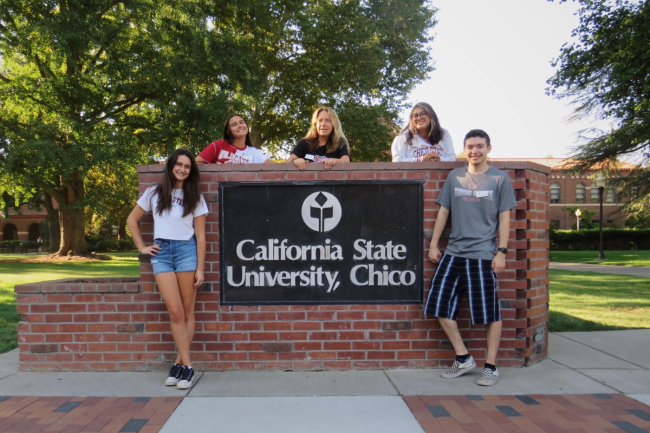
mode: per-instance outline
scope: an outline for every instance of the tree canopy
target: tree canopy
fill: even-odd
[[[435,10],[422,0],[354,0],[305,2],[301,0],[259,0],[255,1],[237,1],[215,6],[213,22],[215,32],[230,32],[236,29],[250,42],[250,54],[258,66],[251,74],[257,79],[256,94],[246,99],[245,113],[250,118],[252,142],[273,154],[290,151],[293,145],[307,133],[312,112],[320,105],[329,105],[337,111],[351,145],[353,159],[373,160],[382,157],[392,139],[398,112],[413,86],[422,81],[432,69],[431,59],[426,45],[431,39],[427,32],[435,25]]]
[[[320,104],[330,104],[338,111],[352,146],[353,158],[371,160],[385,158],[399,108],[414,85],[423,80],[432,68],[427,47],[428,32],[435,23],[435,10],[423,0],[318,1],[276,0],[68,0],[54,1],[4,0],[0,5],[0,175],[29,194],[44,191],[58,201],[61,226],[60,255],[72,249],[85,253],[83,237],[84,206],[101,199],[107,181],[147,157],[164,156],[180,145],[196,152],[221,135],[225,119],[233,111],[248,115],[255,143],[273,153],[287,148],[307,131],[310,114]]]
[[[578,0],[581,6],[579,10],[580,25],[572,32],[577,41],[562,47],[558,58],[552,62],[558,71],[548,81],[548,93],[559,98],[565,98],[575,104],[575,116],[585,116],[615,122],[611,131],[588,131],[584,143],[576,147],[573,157],[579,162],[575,169],[585,171],[596,163],[603,167],[612,177],[616,176],[616,160],[620,157],[634,158],[640,163],[650,144],[650,2],[618,0]],[[650,174],[647,167],[640,166],[627,177],[619,177],[611,180],[621,186],[621,195],[636,197],[627,207],[628,213],[647,212],[650,207]]]

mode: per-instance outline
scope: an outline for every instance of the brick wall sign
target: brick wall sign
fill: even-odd
[[[308,164],[304,172],[288,164],[201,165],[201,188],[210,210],[206,220],[206,282],[196,297],[195,335],[191,349],[193,366],[200,370],[310,370],[333,369],[434,368],[452,364],[455,352],[436,318],[424,315],[423,306],[436,267],[427,258],[429,243],[439,207],[434,203],[450,170],[465,162],[373,163],[338,164],[326,171],[321,164]],[[168,370],[176,355],[166,308],[157,289],[150,262],[142,256],[139,281],[112,279],[45,282],[16,286],[17,309],[22,319],[18,329],[21,371],[84,371]],[[506,269],[499,274],[499,291],[503,320],[502,342],[496,358],[500,367],[530,365],[546,357],[548,330],[548,272],[549,180],[550,168],[526,161],[495,161],[490,164],[507,172],[516,194],[517,206],[512,211]],[[460,333],[480,365],[486,356],[485,326],[472,326],[467,301],[462,301],[458,318]],[[140,193],[161,180],[163,165],[139,166]],[[147,213],[139,223],[145,243],[153,242],[153,217]],[[250,274],[250,288],[240,285],[244,266],[266,285],[255,286],[255,276]],[[351,276],[354,266],[358,283],[365,283],[372,264],[376,285],[354,285]],[[233,287],[227,287],[227,266],[233,266]],[[341,206],[339,222],[333,227],[336,211],[332,195]],[[410,286],[412,271],[418,279],[420,269],[423,278]],[[310,285],[299,286],[303,275]],[[244,260],[236,256],[239,244]],[[447,230],[440,245],[446,247]],[[300,272],[293,283],[291,272]],[[303,247],[309,260],[302,261]],[[310,259],[315,249],[319,258]]]
[[[423,287],[422,230],[422,181],[357,182],[269,183],[253,184],[225,182],[220,184],[220,281],[222,305],[309,304],[394,304],[421,303]]]

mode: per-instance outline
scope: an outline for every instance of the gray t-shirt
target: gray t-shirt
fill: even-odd
[[[514,191],[509,178],[504,171],[491,167],[483,174],[473,174],[468,171],[467,167],[452,169],[445,183],[436,202],[451,211],[452,229],[446,253],[452,255],[466,258],[492,260],[496,253],[495,239],[498,232],[498,214],[516,207]]]

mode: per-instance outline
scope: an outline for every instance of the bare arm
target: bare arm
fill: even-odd
[[[450,212],[446,207],[440,206],[434,228],[429,251],[429,260],[434,263],[438,263],[442,255],[438,248],[438,244],[441,236],[447,223]]]
[[[141,206],[136,204],[134,208],[127,219],[127,225],[131,233],[131,236],[136,246],[140,253],[149,255],[154,256],[160,251],[160,247],[158,245],[154,244],[148,247],[144,243],[142,239],[141,233],[139,229],[138,223],[142,217],[146,213]]]
[[[303,171],[305,167],[305,162],[304,158],[301,158],[296,155],[292,153],[288,159],[285,161],[288,163],[292,163],[298,168]]]
[[[196,156],[195,161],[198,164],[205,164],[208,162],[199,156]]]
[[[498,248],[507,248],[510,232],[510,209],[505,211],[499,214],[498,239]],[[506,255],[501,252],[498,252],[492,262],[492,267],[494,272],[498,274],[500,272],[505,268],[506,260]]]
[[[195,280],[194,287],[197,288],[204,282],[204,270],[205,262],[206,244],[205,229],[206,215],[202,215],[194,218],[194,228],[197,245],[197,269],[195,273]]]
[[[350,162],[350,158],[348,155],[344,155],[339,158],[329,158],[324,161],[325,169],[329,169],[333,166],[338,162],[345,163]]]

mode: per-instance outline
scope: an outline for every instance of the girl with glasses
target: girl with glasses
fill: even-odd
[[[409,123],[393,141],[391,148],[393,162],[448,161],[455,161],[456,157],[451,136],[448,131],[441,127],[435,112],[429,104],[421,102],[414,106],[411,111]]]

